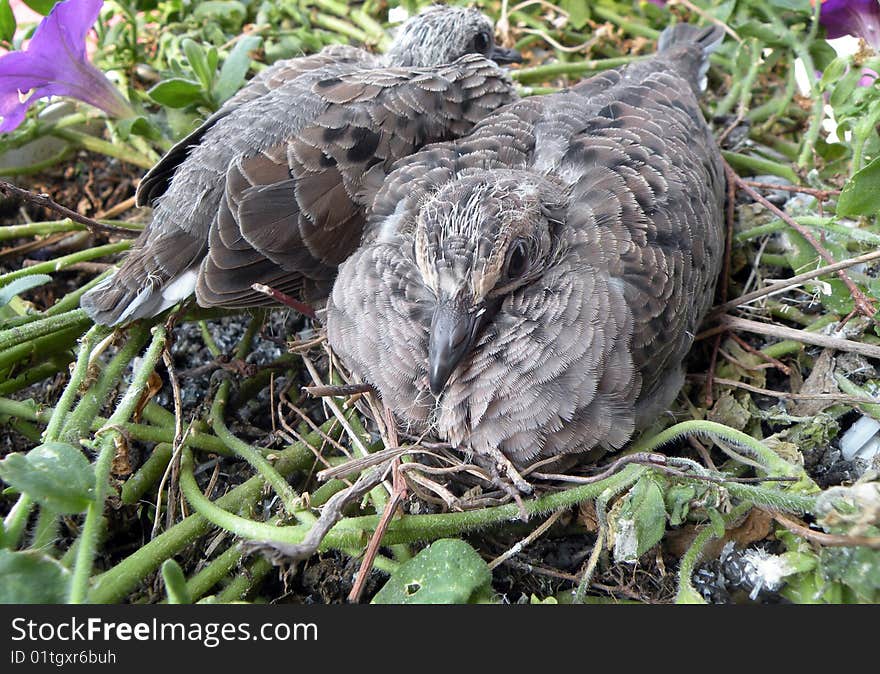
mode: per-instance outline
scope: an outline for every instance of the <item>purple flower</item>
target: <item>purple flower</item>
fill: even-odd
[[[848,35],[862,38],[875,49],[880,48],[880,0],[823,0],[820,9],[820,23],[825,27],[827,38],[832,39]]]
[[[98,107],[112,116],[122,118],[134,115],[130,105],[106,76],[87,60],[85,39],[100,11],[104,0],[66,0],[56,4],[48,16],[42,20],[25,50],[0,55],[0,132],[12,131],[21,123],[29,106],[38,99],[50,96],[69,96]]]

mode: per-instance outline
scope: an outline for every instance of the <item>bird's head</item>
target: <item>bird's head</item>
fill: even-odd
[[[553,232],[561,220],[564,192],[560,185],[536,174],[508,170],[478,172],[448,183],[424,201],[416,218],[414,242],[415,262],[424,283],[436,300],[428,333],[428,380],[432,393],[439,396],[454,371],[472,350],[483,328],[494,318],[506,297],[540,278],[554,251]]]
[[[406,67],[432,67],[450,63],[467,54],[479,54],[501,64],[521,61],[521,55],[515,50],[505,48],[495,44],[493,22],[477,9],[449,6],[433,5],[407,20],[399,29],[386,56],[388,65]]]

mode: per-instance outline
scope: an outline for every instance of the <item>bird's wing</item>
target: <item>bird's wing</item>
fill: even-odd
[[[201,304],[239,306],[258,299],[249,286],[266,275],[276,282],[291,285],[310,281],[322,286],[335,276],[335,267],[359,245],[365,218],[364,209],[396,160],[409,155],[425,144],[456,137],[468,132],[477,121],[516,96],[511,82],[494,63],[474,54],[437,69],[383,68],[343,73],[315,80],[310,92],[322,101],[323,112],[276,145],[236,160],[227,171],[224,202],[217,219],[197,291]]]
[[[344,45],[331,45],[316,54],[278,61],[255,76],[196,129],[172,147],[144,177],[137,188],[136,198],[138,206],[152,205],[156,198],[164,194],[177,168],[186,158],[194,145],[198,145],[205,133],[219,121],[250,101],[257,99],[310,71],[334,64],[362,64],[368,66],[376,62],[374,57],[364,50]]]
[[[648,396],[671,366],[679,364],[689,348],[699,320],[712,301],[712,291],[722,258],[724,179],[720,156],[686,80],[660,71],[642,83],[615,90],[613,100],[594,111],[585,129],[573,136],[561,164],[561,173],[581,174],[572,189],[571,206],[566,219],[586,244],[582,249],[590,264],[598,265],[623,282],[625,298],[634,318],[632,345],[633,357],[643,376],[643,396]]]

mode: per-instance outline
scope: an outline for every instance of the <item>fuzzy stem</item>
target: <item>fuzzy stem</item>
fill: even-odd
[[[125,421],[133,414],[147,385],[148,380],[161,356],[166,340],[165,328],[157,326],[152,329],[153,339],[143,358],[141,365],[135,373],[131,384],[104,429],[98,431],[96,436],[100,435],[98,457],[94,465],[95,475],[95,488],[94,497],[87,510],[74,565],[69,597],[69,603],[82,603],[86,600],[94,560],[97,550],[100,527],[106,498],[110,490],[109,480],[113,460],[116,453],[116,440],[122,437],[116,425]],[[133,334],[131,342],[140,343]]]
[[[0,276],[0,288],[15,279],[36,274],[56,272],[79,262],[88,261],[127,250],[131,247],[132,241],[127,240],[83,250],[45,262],[6,273]]]
[[[136,585],[150,573],[156,570],[161,563],[206,533],[212,524],[198,513],[187,517],[155,538],[118,564],[96,578],[89,599],[95,603],[111,603],[119,601]],[[261,475],[256,475],[215,501],[215,505],[222,508],[237,511],[255,502],[259,498],[265,483]],[[274,469],[286,477],[314,462],[312,450],[304,443],[297,443],[280,452]],[[311,433],[305,440],[312,445],[319,445],[322,440],[320,433]],[[328,422],[321,427],[324,433],[330,432],[334,423]]]

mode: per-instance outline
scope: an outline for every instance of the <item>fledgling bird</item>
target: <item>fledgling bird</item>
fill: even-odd
[[[359,245],[365,219],[364,210],[396,159],[407,156],[425,144],[460,137],[490,112],[516,98],[514,86],[497,64],[518,60],[518,53],[495,45],[492,22],[477,10],[434,5],[402,25],[384,58],[349,46],[330,46],[317,54],[279,62],[257,76],[199,128],[175,146],[143,179],[137,191],[137,204],[153,206],[153,218],[117,272],[83,296],[80,304],[97,323],[112,325],[156,315],[194,292],[201,306],[243,307],[272,302],[250,288],[258,282],[313,302],[328,293],[338,265]]]
[[[340,268],[327,309],[328,337],[332,348],[358,378],[373,385],[402,422],[418,430],[432,427],[440,437],[480,458],[502,455],[516,466],[557,454],[618,449],[672,402],[683,382],[682,362],[693,341],[695,330],[710,306],[723,255],[724,172],[719,150],[698,106],[711,52],[722,41],[722,30],[680,24],[664,30],[655,56],[593,77],[564,92],[521,100],[497,111],[461,140],[429,146],[398,163],[374,201],[363,245]]]

